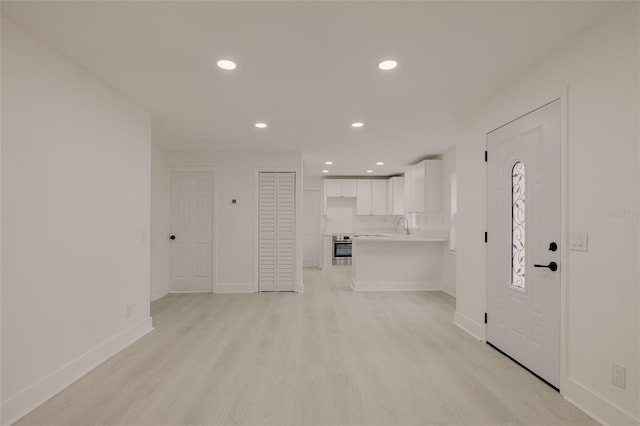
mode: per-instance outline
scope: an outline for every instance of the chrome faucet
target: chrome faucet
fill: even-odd
[[[400,226],[401,221],[404,219],[406,225],[405,226],[403,229],[405,235],[409,235],[409,225],[407,217],[403,216],[401,217],[400,217],[397,223],[397,226]]]

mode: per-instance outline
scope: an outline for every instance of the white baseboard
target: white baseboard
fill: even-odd
[[[18,420],[104,362],[108,359],[146,334],[153,330],[151,317],[148,317],[102,343],[30,386],[2,402],[2,425],[9,425]]]
[[[635,417],[630,413],[604,398],[573,379],[568,377],[565,381],[563,390],[561,388],[561,393],[566,400],[577,407],[598,422],[604,425],[640,425],[640,419]]]
[[[417,281],[373,281],[369,282],[365,281],[352,281],[352,288],[356,291],[440,291],[441,287],[441,283],[437,282]]]
[[[212,291],[203,291],[197,290],[199,291],[183,290],[172,290],[167,293],[169,294],[195,294],[208,293],[212,293]]]
[[[161,294],[156,296],[152,296],[151,301],[155,301],[160,299],[170,293],[167,291]]]
[[[215,293],[218,294],[251,293],[256,293],[257,287],[255,283],[217,283],[215,289]]]
[[[296,292],[299,293],[304,293],[304,283],[299,283],[297,286]]]
[[[460,328],[475,338],[481,341],[486,341],[486,330],[483,324],[478,323],[456,310],[454,313],[454,318],[453,323]]]
[[[439,290],[446,294],[454,298],[455,300],[456,296],[456,295],[452,293],[449,289],[448,289],[443,288]]]

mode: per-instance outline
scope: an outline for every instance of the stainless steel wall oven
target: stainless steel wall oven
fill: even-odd
[[[333,246],[332,249],[333,254],[332,261],[332,265],[351,265],[352,261],[352,242],[350,236],[338,235],[334,235],[332,239]]]

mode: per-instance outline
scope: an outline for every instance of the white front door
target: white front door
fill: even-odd
[[[174,292],[212,292],[212,247],[213,225],[212,201],[213,195],[213,176],[211,172],[170,172],[170,274],[169,291]]]
[[[320,191],[312,190],[305,190],[303,203],[304,216],[303,225],[304,229],[303,258],[303,266],[308,267],[319,267],[319,263],[321,250],[321,236],[320,221],[322,205],[321,200]]]
[[[487,231],[487,342],[507,355],[553,386],[559,389],[560,375],[560,273],[561,216],[560,203],[560,101],[557,100],[488,134],[487,143],[488,156]]]

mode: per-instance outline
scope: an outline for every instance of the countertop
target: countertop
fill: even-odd
[[[389,242],[443,242],[448,240],[445,238],[439,237],[419,236],[415,235],[393,234],[375,233],[370,234],[355,234],[350,238],[354,241],[366,241]]]

